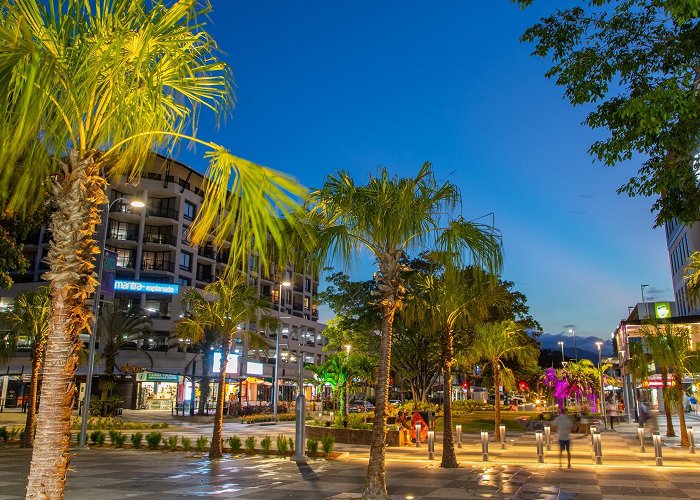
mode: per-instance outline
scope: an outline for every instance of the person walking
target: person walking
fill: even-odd
[[[560,469],[562,465],[562,455],[565,449],[567,453],[567,457],[568,469],[571,469],[570,435],[573,424],[572,420],[568,415],[568,411],[566,407],[563,407],[561,413],[552,423],[557,431],[560,446],[559,463]]]
[[[606,409],[608,414],[611,430],[614,430],[614,422],[617,417],[618,413],[618,409],[615,400],[613,400],[606,405]]]

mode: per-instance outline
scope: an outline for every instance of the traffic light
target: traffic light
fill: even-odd
[[[463,382],[462,387],[466,390],[468,390],[470,386],[469,382],[468,381],[464,381],[466,382]]]
[[[518,385],[521,391],[527,391],[528,389],[528,385],[526,381],[520,381]]]

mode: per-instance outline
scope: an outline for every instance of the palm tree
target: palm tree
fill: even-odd
[[[495,404],[495,430],[494,437],[495,441],[500,441],[500,425],[501,421],[499,387],[509,388],[516,384],[512,370],[506,366],[505,361],[511,360],[523,364],[537,363],[538,352],[527,340],[521,326],[511,320],[483,323],[476,326],[474,341],[472,347],[474,354],[474,358],[482,360],[485,368],[490,369],[493,377],[494,390],[496,391]]]
[[[346,355],[347,354],[338,353],[331,356],[328,356],[323,364],[318,366],[310,364],[304,366],[310,370],[325,384],[330,385],[334,398],[338,403],[339,411],[339,415],[344,422],[347,418],[347,409],[345,403],[346,398],[347,384],[354,374]]]
[[[101,308],[98,320],[98,330],[102,348],[102,356],[105,361],[105,374],[109,376],[113,375],[115,368],[117,355],[124,348],[146,338],[152,329],[152,321],[141,311],[136,312],[124,304],[117,303],[112,305],[106,305]]]
[[[436,250],[449,266],[462,265],[469,256],[476,266],[492,270],[500,267],[500,241],[495,229],[452,215],[461,202],[459,189],[451,182],[439,183],[435,178],[430,163],[425,163],[415,177],[402,178],[391,176],[386,168],[379,168],[376,175],[371,175],[366,185],[357,185],[346,171],[327,178],[322,188],[311,193],[309,198],[310,218],[314,227],[320,227],[317,244],[318,253],[324,256],[341,257],[348,263],[364,248],[374,258],[377,268],[374,276],[379,294],[377,300],[382,312],[382,325],[379,361],[376,406],[367,475],[363,492],[363,499],[387,499],[385,463],[385,439],[393,324],[396,311],[402,307],[405,289],[402,273],[406,266],[400,261],[405,252],[415,251]]]
[[[95,290],[94,256],[99,253],[94,236],[106,198],[107,179],[126,177],[137,183],[144,165],[153,150],[170,151],[184,140],[200,142],[208,149],[209,169],[204,201],[192,229],[192,242],[197,245],[213,232],[216,245],[232,239],[230,262],[238,265],[253,250],[265,257],[268,244],[282,245],[280,216],[294,210],[303,191],[292,178],[238,158],[218,145],[195,138],[200,110],[205,107],[219,120],[231,112],[233,101],[231,68],[219,59],[217,46],[203,24],[211,7],[208,0],[118,0],[94,2],[83,0],[7,0],[0,15],[0,204],[19,216],[44,203],[46,193],[54,205],[49,224],[53,237],[46,260],[50,269],[43,277],[49,282],[52,318],[44,368],[42,403],[37,422],[37,438],[29,474],[27,497],[61,497],[69,458],[70,411],[75,390],[73,380],[80,343],[79,334],[90,329],[91,315],[85,300]]]
[[[188,304],[192,317],[180,320],[186,323],[198,322],[204,327],[217,333],[219,343],[222,352],[213,432],[209,456],[213,458],[221,458],[223,450],[223,440],[222,435],[224,400],[226,381],[226,368],[235,338],[248,334],[241,326],[264,313],[270,302],[266,299],[258,297],[257,289],[248,285],[246,276],[241,275],[231,275],[225,279],[219,279],[205,286],[201,294],[195,289],[189,289]],[[259,327],[275,324],[275,318],[263,316],[258,322]],[[194,294],[200,295],[195,299]]]
[[[689,447],[689,439],[685,422],[685,411],[683,401],[684,391],[683,380],[686,374],[700,372],[700,350],[692,347],[692,340],[689,328],[670,324],[664,324],[664,336],[668,346],[668,350],[670,354],[670,365],[674,383],[670,392],[675,396],[675,406],[678,412],[679,418],[679,424],[681,435],[681,446],[685,447]]]
[[[684,277],[687,289],[687,295],[691,304],[697,304],[700,299],[700,251],[696,251],[689,256],[688,261],[684,270]]]
[[[16,346],[18,340],[29,344],[32,367],[31,381],[25,426],[25,431],[22,436],[20,447],[32,447],[34,443],[34,431],[36,423],[36,416],[39,374],[41,369],[49,331],[50,307],[49,289],[43,286],[34,291],[25,291],[17,296],[11,310],[0,315],[0,320],[12,328],[11,335],[16,338],[9,343]]]
[[[442,272],[426,274],[420,273],[411,285],[412,291],[406,300],[405,315],[409,318],[426,323],[426,328],[430,328],[438,332],[440,337],[440,365],[443,377],[443,450],[441,467],[454,468],[459,466],[456,457],[452,432],[452,367],[455,356],[455,336],[459,333],[466,333],[469,327],[484,319],[489,314],[489,308],[505,304],[508,297],[503,288],[492,282],[487,286],[483,284],[486,278],[472,279],[475,271],[465,269],[447,273]]]

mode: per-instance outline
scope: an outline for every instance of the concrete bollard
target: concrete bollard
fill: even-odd
[[[691,426],[687,426],[687,431],[689,442],[689,453],[694,454],[695,454],[695,445],[694,440],[693,427]]]
[[[544,428],[544,433],[546,449],[547,451],[551,451],[551,428],[549,425],[545,425]]]
[[[416,423],[415,425],[416,439],[416,446],[417,448],[420,447],[420,443],[421,427],[422,427],[420,423]]]
[[[457,445],[458,448],[462,448],[462,425],[457,423],[456,427]]]
[[[536,443],[537,459],[538,463],[544,463],[544,456],[543,435],[543,431],[536,431],[535,435],[536,437]]]
[[[602,464],[602,446],[601,435],[599,431],[598,431],[593,434],[594,442],[594,452],[597,466]]]
[[[500,440],[501,448],[502,450],[506,449],[506,429],[505,425],[499,425]]]
[[[435,431],[433,430],[429,430],[428,433],[428,448],[429,460],[434,460],[434,455],[435,435]]]
[[[591,443],[591,447],[592,451],[595,451],[594,444],[594,437],[593,437],[596,431],[596,426],[591,425],[590,428]]]
[[[488,445],[489,435],[488,431],[481,431],[482,456],[482,460],[486,462],[490,461],[489,460],[489,454]]]
[[[637,432],[640,448],[640,453],[644,453],[645,451],[645,432],[644,427],[639,427],[637,428]]]
[[[662,448],[662,444],[661,437],[659,432],[653,432],[652,437],[654,446],[655,458],[655,462],[657,466],[663,466]]]

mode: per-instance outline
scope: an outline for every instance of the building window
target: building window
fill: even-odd
[[[179,276],[178,281],[179,285],[184,286],[182,287],[187,287],[191,286],[191,282],[190,278]]]
[[[181,242],[189,246],[190,244],[188,232],[189,230],[189,226],[184,225],[182,226],[181,235]]]
[[[187,220],[193,221],[195,219],[197,207],[189,201],[185,201],[184,204],[184,210],[183,217]]]
[[[180,269],[188,271],[192,271],[192,257],[193,257],[192,253],[181,251],[180,257],[180,261],[179,265]]]
[[[310,297],[304,297],[304,309],[309,310],[307,309],[311,309],[311,301]]]

